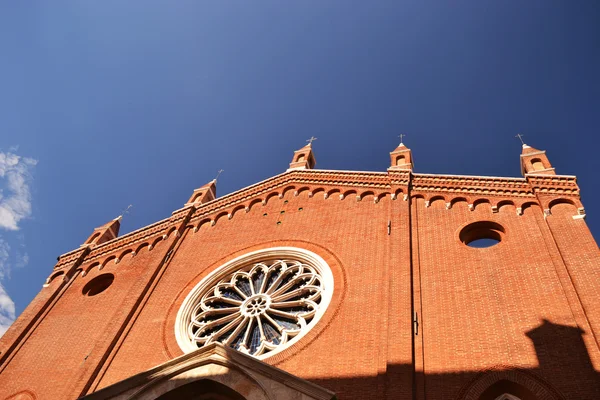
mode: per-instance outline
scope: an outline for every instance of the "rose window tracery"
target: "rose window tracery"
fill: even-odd
[[[332,278],[321,276],[324,268],[309,260],[290,259],[289,258],[247,263],[239,266],[221,278],[203,285],[195,295],[188,313],[184,318],[186,333],[186,340],[195,348],[218,342],[242,352],[255,356],[263,356],[285,347],[312,327],[327,305],[331,287],[326,290],[326,282]],[[326,273],[331,274],[327,267]]]

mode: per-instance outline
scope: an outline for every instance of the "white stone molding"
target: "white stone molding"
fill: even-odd
[[[300,340],[320,319],[329,305],[334,287],[333,275],[327,263],[318,255],[305,249],[290,247],[276,247],[252,252],[237,258],[223,265],[196,285],[185,298],[176,318],[175,333],[178,344],[184,352],[190,352],[213,343],[221,343],[249,355],[262,359],[282,351]]]
[[[513,395],[506,393],[505,393],[494,399],[497,400],[521,400],[521,399]]]
[[[523,210],[522,207],[518,207],[517,209],[516,207],[516,211],[517,215],[521,215],[523,214]]]

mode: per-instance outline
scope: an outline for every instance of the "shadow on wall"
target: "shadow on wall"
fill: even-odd
[[[418,374],[414,377],[413,390],[417,393],[424,393],[413,398],[433,400],[552,400],[559,399],[596,400],[600,399],[600,374],[594,369],[582,336],[585,332],[579,328],[557,324],[544,319],[538,327],[525,333],[533,342],[539,362],[539,367],[527,369],[513,368],[503,365],[484,371],[468,371],[443,374]],[[375,377],[338,378],[310,379],[315,383],[336,393],[339,400],[378,399],[393,399],[406,397],[406,392],[393,383],[400,377],[412,374],[412,365],[388,365],[386,373]],[[377,395],[373,396],[376,389]]]

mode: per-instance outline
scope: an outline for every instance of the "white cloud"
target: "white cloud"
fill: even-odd
[[[29,262],[29,255],[26,253],[22,254],[18,252],[17,251],[16,256],[15,267],[20,268],[22,268],[26,266]]]
[[[15,304],[6,292],[3,286],[0,283],[0,337],[5,333],[15,319]]]
[[[9,152],[8,153],[0,152],[0,176],[2,183],[0,190],[0,228],[11,230],[19,230],[18,225],[19,221],[31,215],[31,194],[30,190],[31,176],[31,170],[38,162],[30,158],[24,158]]]
[[[22,157],[13,153],[18,150],[18,146],[14,146],[7,152],[0,151],[0,229],[15,231],[19,229],[19,222],[23,219],[31,216],[31,192],[30,188],[32,180],[31,172],[37,163],[34,159]],[[0,235],[0,338],[15,319],[15,305],[2,284],[3,280],[9,278],[12,265],[23,268],[29,261],[29,254],[19,252],[11,259],[10,255],[11,245]]]
[[[0,237],[0,281],[1,281],[10,276],[10,267],[8,262],[9,256],[10,246],[5,240]]]

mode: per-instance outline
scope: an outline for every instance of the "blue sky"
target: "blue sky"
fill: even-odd
[[[218,169],[225,169],[218,183],[218,194],[228,193],[284,171],[296,149],[314,134],[317,168],[384,171],[401,132],[407,134],[404,141],[413,151],[416,172],[505,176],[519,176],[520,143],[514,136],[521,131],[529,145],[546,150],[558,173],[578,175],[591,231],[600,232],[597,177],[600,116],[600,3],[596,1],[375,1],[239,1],[104,1],[2,2],[0,9],[0,333],[40,290],[58,255],[78,247],[96,227],[119,215],[129,204],[135,205],[123,222],[123,234],[165,217],[185,203],[193,189],[212,179]]]

